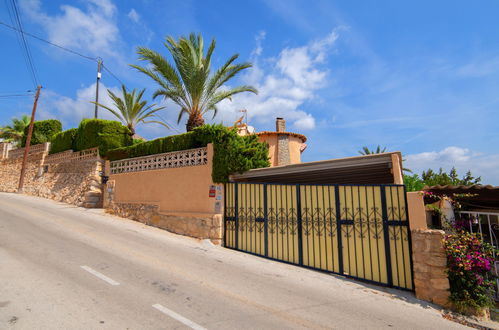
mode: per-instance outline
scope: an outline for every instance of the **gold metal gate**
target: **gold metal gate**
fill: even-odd
[[[225,238],[224,243],[226,247],[302,266],[338,274],[401,289],[413,290],[410,233],[408,223],[405,188],[403,185],[325,185],[228,183],[225,188]]]

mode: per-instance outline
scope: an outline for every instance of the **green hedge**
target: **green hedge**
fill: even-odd
[[[33,131],[31,139],[30,145],[34,145],[49,142],[55,134],[62,132],[62,125],[60,121],[53,119],[47,120],[35,121],[33,127]],[[29,126],[27,126],[24,131],[22,142],[22,147],[24,147],[26,143],[26,139],[28,134]]]
[[[95,147],[99,147],[99,152],[101,156],[106,156],[109,150],[132,145],[132,139],[130,130],[117,121],[97,119],[85,119],[81,121],[77,131],[73,146],[75,151],[79,151]]]
[[[76,137],[78,130],[77,128],[71,128],[71,129],[58,133],[53,136],[51,140],[50,150],[50,154],[61,152],[68,150],[72,150],[74,147],[74,141]]]
[[[257,136],[253,135],[242,137],[238,135],[236,129],[229,129],[221,125],[205,125],[194,129],[190,132],[178,135],[170,136],[136,144],[132,146],[119,148],[111,150],[107,153],[107,158],[112,161],[121,159],[138,157],[168,152],[191,149],[205,146],[209,143],[213,143],[214,147],[213,171],[212,176],[213,181],[219,183],[227,182],[229,174],[234,173],[240,173],[254,168],[269,167],[268,154],[268,144],[259,142]]]
[[[112,161],[121,159],[139,157],[161,153],[190,149],[203,146],[196,141],[195,140],[195,135],[192,131],[188,133],[160,138],[154,140],[137,143],[131,146],[114,149],[109,151],[107,155],[107,158]]]

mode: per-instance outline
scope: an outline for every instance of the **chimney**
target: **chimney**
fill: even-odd
[[[285,120],[283,118],[279,117],[277,117],[276,120],[276,131],[279,132],[285,132]]]

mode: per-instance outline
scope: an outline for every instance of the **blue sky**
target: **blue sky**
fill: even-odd
[[[302,160],[307,161],[352,156],[363,146],[375,147],[378,143],[391,151],[400,150],[406,158],[406,166],[418,173],[423,169],[455,166],[461,174],[469,169],[483,178],[483,183],[499,185],[499,22],[499,1],[437,1],[280,1],[188,1],[118,1],[114,0],[68,1],[18,0],[25,29],[53,42],[93,57],[100,56],[108,68],[130,88],[147,88],[148,96],[155,90],[154,83],[129,67],[128,63],[138,63],[135,48],[140,44],[166,53],[162,43],[166,35],[178,36],[200,31],[206,39],[216,38],[215,66],[237,52],[242,61],[252,61],[255,66],[230,84],[251,83],[259,89],[260,95],[242,95],[222,104],[214,121],[232,124],[239,116],[238,109],[248,109],[250,124],[258,130],[273,129],[276,115],[287,118],[288,130],[304,134],[310,139]],[[30,38],[28,40],[43,90],[40,99],[39,118],[59,118],[65,129],[76,126],[82,118],[93,116],[93,101],[95,90],[96,64]],[[14,32],[0,25],[0,37],[2,41],[0,95],[34,88]],[[7,98],[0,98],[0,125],[7,124],[13,116],[31,112],[32,97]],[[151,138],[173,134],[185,130],[185,122],[168,131],[159,126],[143,126],[137,130],[144,137]],[[118,89],[120,83],[104,71],[101,88],[102,102],[108,102],[104,88]],[[175,124],[178,109],[171,102],[156,101],[167,106],[161,117]],[[0,6],[0,21],[11,24],[5,1]],[[104,119],[110,117],[101,110]]]

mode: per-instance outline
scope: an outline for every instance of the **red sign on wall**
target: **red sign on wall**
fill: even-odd
[[[215,197],[216,195],[216,188],[213,184],[211,187],[210,185],[209,193],[209,197]]]

